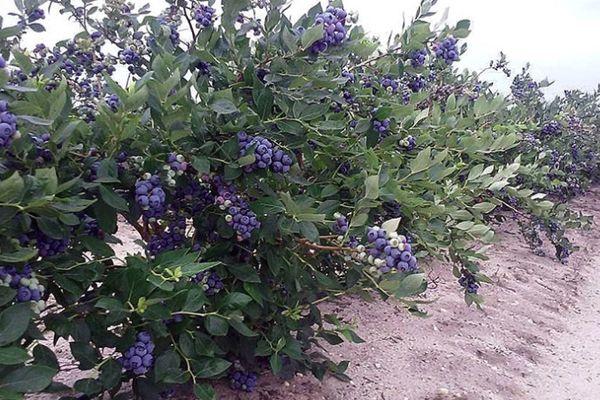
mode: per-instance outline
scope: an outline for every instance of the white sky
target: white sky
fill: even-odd
[[[481,69],[502,50],[507,54],[512,70],[516,72],[527,62],[531,62],[534,78],[541,79],[546,77],[556,82],[547,91],[548,96],[560,93],[564,90],[578,88],[592,91],[600,81],[600,0],[440,0],[433,10],[439,11],[432,21],[438,20],[446,7],[450,8],[449,23],[464,19],[471,19],[472,35],[467,39],[469,48],[458,66],[473,69]],[[385,41],[390,31],[400,31],[404,14],[407,19],[413,17],[419,0],[345,0],[345,9],[359,13],[361,23],[370,34],[377,35]],[[44,22],[49,32],[28,35],[27,43],[32,44],[39,42],[48,44],[73,36],[78,29],[61,16],[53,15]],[[315,4],[317,0],[292,0],[291,16],[298,16]],[[164,0],[134,0],[135,5],[151,4],[153,10],[160,11],[165,5]],[[490,73],[485,78],[495,81],[499,89],[506,89],[509,83],[498,73]],[[12,8],[3,6],[0,15],[5,16]],[[9,0],[0,0],[4,4],[13,2]]]

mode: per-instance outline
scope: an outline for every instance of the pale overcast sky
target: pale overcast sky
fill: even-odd
[[[473,69],[479,69],[487,65],[490,59],[495,58],[501,50],[507,54],[513,71],[518,71],[527,62],[531,62],[533,75],[539,79],[546,77],[556,82],[547,92],[549,96],[567,89],[578,88],[589,90],[594,89],[600,81],[600,0],[440,0],[434,9],[440,13],[432,19],[437,20],[446,7],[450,9],[449,22],[455,22],[461,19],[471,19],[472,34],[468,39],[469,49],[458,66]],[[419,0],[345,0],[345,9],[359,13],[361,23],[369,33],[377,35],[385,41],[390,31],[397,31],[401,28],[403,17],[411,18],[416,10]],[[40,42],[50,43],[73,36],[77,29],[60,16],[52,16],[45,21],[48,32],[41,34],[29,34],[27,40],[31,45]],[[317,0],[292,0],[291,16],[298,16],[315,4]],[[135,5],[150,3],[153,9],[159,11],[164,7],[164,0],[134,0]],[[509,83],[498,74],[492,73],[486,77],[496,82],[499,88],[506,89]],[[11,10],[3,7],[0,16]],[[3,4],[11,0],[1,0]]]

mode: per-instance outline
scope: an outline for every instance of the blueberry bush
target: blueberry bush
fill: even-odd
[[[526,238],[538,252],[545,232],[564,263],[575,248],[564,235],[565,228],[586,226],[587,218],[570,210],[565,201],[584,192],[599,176],[598,93],[569,92],[549,103],[540,92],[549,82],[535,82],[526,69],[514,76],[509,96],[497,92],[481,76],[487,69],[512,74],[503,55],[482,72],[459,71],[456,66],[465,50],[470,21],[433,29],[433,0],[423,0],[413,20],[385,44],[370,38],[339,0],[313,7],[297,20],[288,19],[285,1],[228,0],[224,1],[167,0],[159,16],[123,0],[15,0],[17,13],[1,16],[0,37],[0,398],[19,399],[29,392],[65,392],[63,399],[109,395],[118,400],[131,398],[120,389],[129,382],[136,398],[153,399],[168,395],[173,385],[188,385],[198,399],[215,399],[213,380],[227,380],[233,389],[251,393],[260,383],[261,370],[285,377],[308,370],[321,379],[326,373],[345,379],[346,362],[334,363],[321,350],[321,343],[362,342],[349,322],[320,311],[319,303],[348,294],[393,298],[418,315],[428,281],[420,260],[434,256],[449,265],[468,304],[483,302],[478,290],[491,280],[479,269],[498,220],[512,214],[521,224]],[[73,39],[27,48],[23,39],[30,31],[43,32],[45,15],[58,12],[82,28]],[[45,339],[56,340],[67,339],[75,366],[89,375],[69,388],[54,379],[65,366]],[[145,251],[122,258],[113,251],[122,230],[135,230]]]

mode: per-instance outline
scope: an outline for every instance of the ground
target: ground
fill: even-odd
[[[486,300],[482,311],[465,305],[455,278],[450,274],[448,266],[440,262],[428,262],[426,268],[438,284],[428,292],[428,299],[435,301],[425,306],[430,316],[425,318],[414,317],[393,301],[368,303],[353,297],[323,306],[328,310],[335,311],[356,323],[358,333],[367,343],[327,347],[333,359],[351,361],[348,373],[353,379],[349,384],[330,378],[320,382],[311,377],[299,376],[289,382],[283,382],[267,374],[260,377],[259,389],[251,395],[233,393],[223,386],[219,388],[222,399],[277,400],[444,400],[448,399],[483,400],[511,399],[578,400],[598,398],[600,390],[600,327],[597,322],[600,316],[600,276],[594,269],[600,266],[600,257],[596,250],[600,245],[600,232],[597,224],[600,219],[600,188],[587,195],[573,202],[574,207],[596,218],[596,224],[588,231],[571,232],[571,237],[582,249],[571,257],[569,265],[562,265],[551,258],[534,255],[524,242],[514,222],[509,221],[498,227],[498,243],[494,245],[483,268],[495,281],[495,285],[486,285],[480,290]],[[74,371],[60,376],[67,383],[79,378]],[[31,397],[47,400],[58,398],[55,394]],[[133,248],[126,244],[120,251]]]

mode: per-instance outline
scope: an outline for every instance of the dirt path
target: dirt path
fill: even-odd
[[[600,272],[600,254],[597,250],[598,239],[599,235],[597,231],[592,236],[586,246],[592,256],[590,265],[592,269],[586,273],[587,280],[582,287],[579,300],[573,309],[566,316],[566,331],[552,337],[552,346],[544,350],[544,362],[538,366],[532,379],[527,383],[531,386],[527,391],[530,398],[559,399],[572,400],[600,398]],[[600,216],[600,206],[597,202],[579,205]]]
[[[600,293],[600,257],[597,250],[600,246],[600,188],[574,203],[575,207],[595,216],[596,224],[592,230],[572,233],[572,238],[582,249],[573,256],[569,266],[564,266],[548,257],[536,257],[523,242],[515,223],[505,223],[498,230],[499,241],[490,251],[490,259],[484,263],[484,270],[498,283],[481,288],[486,301],[483,312],[466,306],[448,267],[434,262],[429,267],[433,276],[439,276],[439,286],[429,291],[429,298],[438,300],[426,307],[430,314],[428,318],[415,318],[393,303],[374,302],[369,304],[352,297],[324,307],[324,311],[335,311],[358,324],[358,333],[367,342],[361,345],[345,344],[328,348],[333,359],[351,361],[348,373],[354,380],[349,384],[330,378],[321,383],[312,377],[298,376],[290,382],[283,382],[267,374],[260,377],[259,389],[250,396],[232,392],[223,385],[219,389],[222,399],[277,400],[520,400],[590,400],[600,398]],[[71,384],[82,376],[74,371],[61,374],[61,380]],[[126,243],[119,251],[134,251],[133,235],[125,235]],[[58,399],[57,394],[34,397],[44,400]]]

